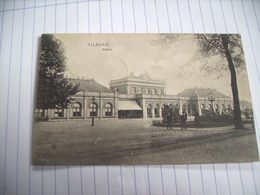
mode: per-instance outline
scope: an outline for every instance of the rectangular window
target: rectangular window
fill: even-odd
[[[152,95],[155,95],[156,94],[156,90],[154,89],[152,89]]]
[[[136,94],[136,88],[134,87],[132,87],[132,94]]]
[[[64,117],[64,111],[61,109],[55,109],[54,117],[59,118]]]

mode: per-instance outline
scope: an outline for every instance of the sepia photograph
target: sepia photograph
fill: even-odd
[[[160,34],[43,34],[40,39],[39,54],[37,70],[34,119],[32,137],[32,164],[37,165],[148,165],[171,164],[225,163],[259,162],[259,155],[256,136],[252,101],[241,36],[237,34]]]

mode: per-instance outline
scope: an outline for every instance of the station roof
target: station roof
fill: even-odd
[[[108,92],[112,93],[114,91],[110,89],[97,82],[93,79],[68,79],[71,83],[75,84],[79,84],[79,90],[83,91],[96,92]]]
[[[149,75],[148,73],[141,74],[139,75],[135,75],[132,73],[131,73],[125,77],[113,80],[110,81],[110,85],[112,86],[120,84],[124,84],[128,82],[133,82],[138,83],[143,85],[145,83],[149,84],[153,84],[158,85],[165,86],[165,81],[163,80],[152,79]]]
[[[179,93],[178,96],[185,97],[208,97],[210,96],[222,98],[229,98],[229,97],[220,92],[215,89],[205,88],[189,88],[187,89],[186,89]]]

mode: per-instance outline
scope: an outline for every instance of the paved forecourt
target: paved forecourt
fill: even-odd
[[[95,126],[91,126],[91,120],[83,121],[38,122],[34,124],[33,159],[34,163],[39,164],[60,164],[58,165],[67,164],[71,165],[84,164],[180,164],[193,163],[232,162],[249,161],[258,159],[257,146],[254,134],[254,130],[249,125],[244,129],[236,130],[231,126],[226,127],[204,128],[190,128],[186,130],[182,130],[178,127],[168,131],[165,127],[160,127],[152,126],[152,120],[136,119],[128,119],[124,120],[116,119],[95,119]]]

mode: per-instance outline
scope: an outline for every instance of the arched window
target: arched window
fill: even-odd
[[[200,107],[202,116],[203,115],[204,115],[206,107],[205,104],[201,104]]]
[[[191,106],[192,105],[188,104],[188,114],[191,115],[192,111],[191,110]]]
[[[222,103],[221,110],[221,114],[224,114],[226,111],[225,105],[223,104]]]
[[[148,104],[147,109],[147,116],[148,118],[152,118],[152,105],[150,104]]]
[[[169,110],[169,106],[167,104],[163,104],[161,110],[161,115],[164,119],[166,117]]]
[[[154,112],[155,118],[159,118],[159,105],[157,103],[154,108]]]
[[[81,104],[77,103],[74,103],[72,108],[73,112],[73,117],[80,117],[81,115]]]
[[[194,115],[198,112],[197,109],[197,108],[195,104],[192,104],[191,108],[192,112],[191,110],[192,114],[193,115]]]
[[[97,116],[98,112],[98,108],[96,103],[92,103],[89,108],[90,112],[90,116]]]
[[[214,105],[215,109],[214,107],[215,113],[219,114],[219,105],[217,104]]]
[[[174,110],[176,114],[179,113],[179,105],[177,104],[174,105]]]
[[[105,107],[105,116],[112,116],[112,105],[110,103],[106,103],[108,104],[105,104],[104,109]]]
[[[182,106],[182,113],[186,113],[186,105],[184,103]]]
[[[227,106],[227,110],[230,111],[232,110],[231,105],[229,103]]]
[[[174,110],[174,104],[169,104],[169,112],[171,112],[171,114]]]

